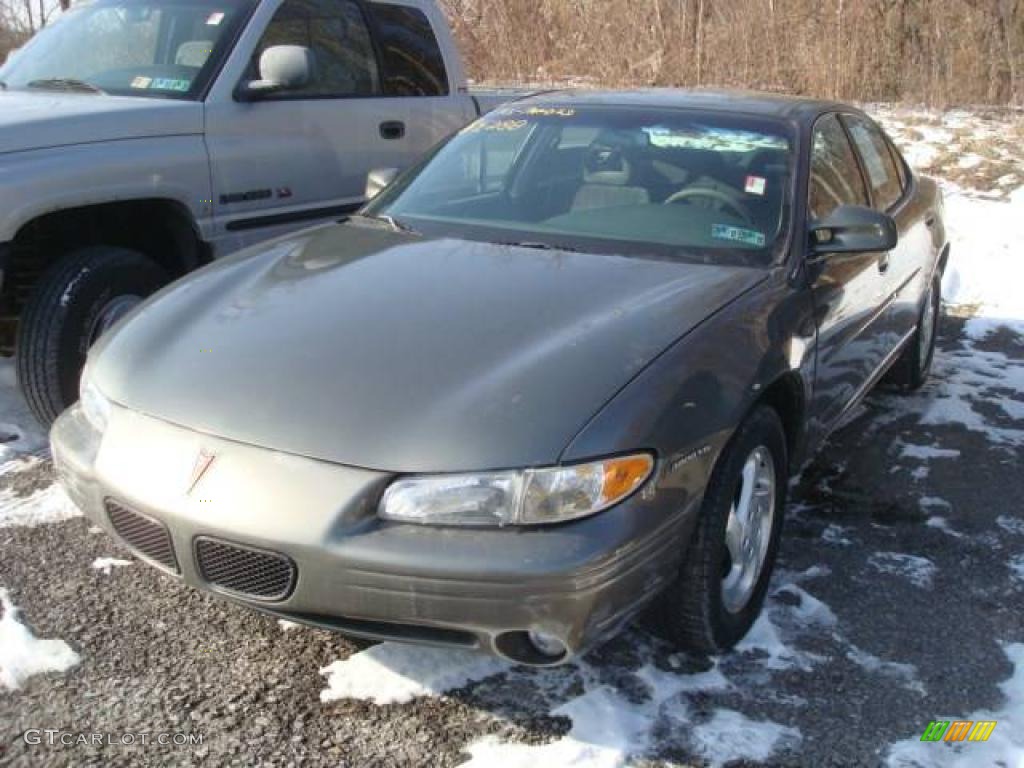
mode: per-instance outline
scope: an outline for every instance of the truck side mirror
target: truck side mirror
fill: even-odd
[[[365,196],[367,201],[374,199],[377,196],[389,185],[393,182],[398,175],[399,170],[395,168],[373,169],[368,175],[365,190]]]
[[[251,100],[259,99],[262,95],[300,89],[308,85],[312,79],[315,68],[315,57],[310,49],[302,46],[288,45],[268,47],[260,56],[259,65],[260,79],[247,82],[242,86],[240,95]]]
[[[812,222],[809,233],[810,237],[810,252],[814,255],[859,253],[889,251],[898,244],[898,229],[894,220],[888,215],[863,206],[853,205],[842,205],[823,218]]]

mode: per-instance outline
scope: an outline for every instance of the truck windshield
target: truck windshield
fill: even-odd
[[[100,0],[74,7],[53,24],[40,31],[25,47],[11,56],[0,71],[0,79],[10,89],[37,89],[100,93],[154,98],[199,99],[252,8],[249,0]]]
[[[704,261],[760,265],[769,264],[786,240],[791,196],[793,145],[787,124],[751,116],[666,109],[545,105],[503,107],[469,126],[370,205],[365,211],[428,234],[594,252],[641,253]]]

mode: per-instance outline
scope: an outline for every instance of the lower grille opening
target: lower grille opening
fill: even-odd
[[[210,584],[223,590],[253,599],[272,601],[283,600],[291,594],[297,577],[297,570],[291,559],[279,553],[235,544],[207,537],[198,537],[195,541],[195,558],[201,577]]]
[[[405,624],[308,613],[271,611],[273,615],[287,619],[376,640],[390,640],[423,643],[440,646],[471,648],[479,648],[479,643],[474,635],[466,631],[444,628]]]
[[[166,526],[162,523],[127,507],[112,499],[105,499],[105,507],[110,521],[116,533],[139,555],[177,574],[180,572],[170,535]]]

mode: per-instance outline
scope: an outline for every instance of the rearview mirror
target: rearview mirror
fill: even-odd
[[[863,206],[851,205],[844,205],[837,208],[830,214],[819,220],[813,221],[810,230],[810,249],[814,255],[874,252],[892,250],[898,243],[898,231],[895,221],[888,215]]]
[[[255,99],[265,94],[302,89],[311,81],[315,67],[314,53],[307,47],[291,45],[281,45],[267,48],[260,56],[259,65],[260,79],[247,82],[242,89],[242,95]]]
[[[394,181],[400,171],[395,168],[373,169],[368,175],[365,190],[365,196],[368,201],[373,199],[377,196],[390,184]]]

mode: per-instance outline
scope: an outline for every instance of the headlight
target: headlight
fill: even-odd
[[[108,424],[110,413],[110,402],[98,389],[92,381],[88,374],[88,368],[83,373],[80,383],[80,402],[84,416],[98,432],[104,433]]]
[[[379,508],[379,516],[388,520],[427,524],[458,525],[528,525],[563,522],[593,515],[627,498],[649,478],[654,468],[654,458],[647,453],[570,466],[512,471],[412,477],[396,481],[385,492]]]

